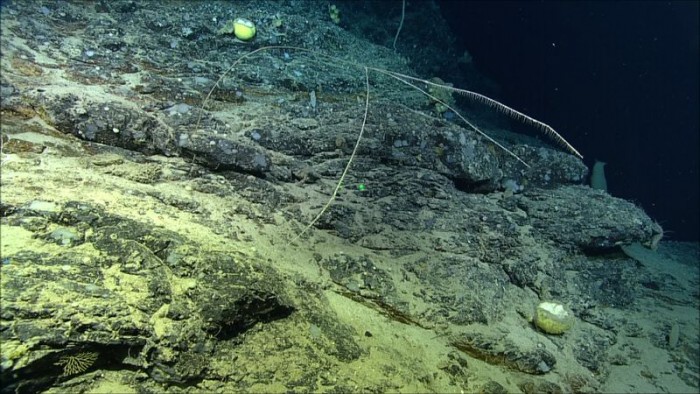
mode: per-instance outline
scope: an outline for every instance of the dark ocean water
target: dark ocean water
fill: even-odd
[[[557,129],[583,153],[590,168],[596,159],[609,163],[606,168],[609,193],[636,202],[675,239],[695,241],[699,239],[699,204],[698,45],[698,2],[633,2],[509,2],[493,1],[471,2],[441,1],[440,7],[460,45],[470,52],[477,70],[493,79],[500,87],[500,99]]]

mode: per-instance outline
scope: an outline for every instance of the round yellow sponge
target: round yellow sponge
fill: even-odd
[[[243,18],[236,18],[234,21],[234,33],[235,37],[243,41],[247,41],[253,38],[256,33],[256,29],[255,24],[251,21],[247,19]]]
[[[561,304],[554,302],[542,302],[537,306],[534,321],[535,325],[541,330],[549,334],[561,334],[572,328],[575,320],[573,313]]]

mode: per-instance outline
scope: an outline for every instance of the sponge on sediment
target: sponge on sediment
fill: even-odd
[[[554,302],[542,302],[537,307],[535,312],[534,321],[535,325],[541,330],[549,334],[553,334],[557,335],[565,332],[572,328],[575,320],[573,313],[561,304]]]

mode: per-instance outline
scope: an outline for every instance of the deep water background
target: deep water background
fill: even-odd
[[[698,98],[699,37],[698,2],[627,1],[623,2],[440,1],[440,8],[458,39],[458,45],[469,51],[476,69],[501,85],[497,99],[551,125],[581,151],[589,168],[596,159],[607,162],[606,171],[609,193],[636,202],[676,240],[699,241],[700,200]],[[419,7],[421,2],[409,2],[407,7]]]

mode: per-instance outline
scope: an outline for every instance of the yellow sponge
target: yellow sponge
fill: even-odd
[[[233,23],[235,37],[243,41],[247,41],[253,38],[256,33],[256,29],[255,24],[251,21],[247,19],[243,18],[236,18]]]
[[[549,334],[561,334],[572,328],[575,320],[573,313],[566,308],[561,304],[554,302],[542,302],[537,306],[534,321],[535,325],[541,330]]]

